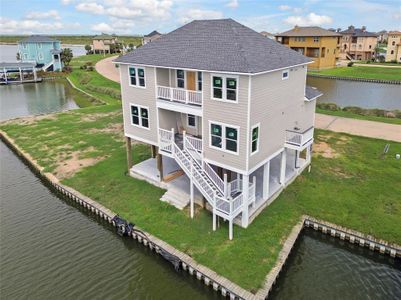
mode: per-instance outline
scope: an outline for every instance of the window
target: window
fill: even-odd
[[[145,72],[143,68],[131,67],[129,67],[129,85],[132,86],[144,87],[146,86],[145,79]]]
[[[237,101],[238,87],[238,80],[237,78],[233,76],[213,75],[212,78],[212,98],[216,100],[222,100],[226,101],[235,102]]]
[[[284,70],[282,73],[282,80],[288,79],[289,77],[289,70]]]
[[[393,41],[392,44],[392,46],[395,46],[395,41]]]
[[[28,54],[26,53],[23,54],[24,60],[27,60],[28,58]]]
[[[42,43],[38,43],[38,48],[41,49],[42,49]]]
[[[391,54],[394,54],[394,50],[391,50]]]
[[[258,152],[259,148],[259,124],[252,127],[251,144],[251,153],[253,154],[257,152]]]
[[[180,88],[185,88],[185,74],[184,70],[178,70],[176,71],[177,75],[177,87]]]
[[[320,38],[319,40],[319,37],[313,37],[313,41],[315,42],[319,42]]]
[[[198,91],[202,91],[202,72],[197,72],[197,89]]]
[[[216,148],[229,152],[238,153],[238,128],[233,126],[214,123],[210,123],[210,146]]]
[[[149,121],[148,108],[137,105],[131,105],[131,114],[132,120],[131,118],[132,124],[132,125],[139,126],[137,127],[149,128]]]
[[[295,41],[298,42],[305,42],[305,37],[295,37]]]
[[[38,54],[38,58],[39,60],[43,60],[43,53],[39,52]]]
[[[325,47],[323,47],[321,53],[321,57],[324,58],[325,56]]]
[[[189,127],[196,127],[196,116],[194,115],[188,114],[187,117],[187,123]]]

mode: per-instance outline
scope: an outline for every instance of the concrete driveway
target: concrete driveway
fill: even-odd
[[[99,61],[95,66],[96,71],[106,78],[116,82],[120,82],[120,80],[119,69],[115,67],[115,65],[111,62],[119,56],[112,56]]]

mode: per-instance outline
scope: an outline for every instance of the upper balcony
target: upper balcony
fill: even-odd
[[[198,106],[202,106],[202,92],[200,91],[195,91],[186,89],[170,87],[166,86],[159,86],[158,84],[157,89],[157,98],[159,99],[186,104]]]

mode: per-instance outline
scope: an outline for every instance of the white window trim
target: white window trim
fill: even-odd
[[[39,60],[43,60],[44,58],[43,57],[43,53],[41,52],[38,53],[38,58]]]
[[[23,53],[23,59],[26,60],[28,59],[28,54],[27,53]]]
[[[250,136],[251,137],[250,144],[250,148],[251,156],[259,152],[260,146],[260,123],[258,123],[251,127],[251,131]],[[256,151],[252,152],[252,144],[254,140],[253,139],[252,133],[254,128],[258,128],[257,146],[257,147]]]
[[[203,77],[204,77],[204,73],[200,71],[197,71],[196,74],[196,91],[202,92],[204,88]],[[202,84],[202,90],[199,90],[199,82],[203,83]],[[200,81],[199,79],[199,73],[203,74],[200,76],[202,77]]]
[[[286,80],[289,79],[290,70],[288,69],[284,70],[282,72],[282,80]],[[288,74],[287,77],[284,77],[285,72],[286,73]]]
[[[175,85],[177,89],[179,89],[186,90],[187,88],[187,70],[181,69],[175,69],[175,78],[176,80]],[[184,72],[184,87],[182,88],[178,87],[178,70],[180,70]],[[181,77],[180,79],[182,79]]]
[[[197,116],[192,114],[188,114],[186,115],[187,119],[186,117],[187,121],[187,125],[189,128],[193,128],[196,129],[198,124],[197,120]],[[189,122],[189,116],[193,116],[195,121],[195,126],[190,125]]]
[[[220,122],[214,121],[209,120],[209,129],[208,134],[209,144],[209,148],[218,150],[227,153],[235,155],[239,155],[239,151],[240,143],[239,145],[240,137],[240,127],[235,125],[228,124]],[[226,126],[227,127],[235,128],[237,131],[237,151],[235,152],[228,150],[226,150],[226,144],[225,140],[226,140],[225,134],[226,130]],[[213,124],[222,126],[222,148],[217,147],[212,145],[211,132],[211,125]]]
[[[239,76],[237,75],[223,74],[216,73],[212,73],[210,74],[211,98],[212,100],[224,102],[229,103],[238,103],[239,93]],[[227,100],[226,95],[226,79],[228,78],[235,78],[237,82],[236,91],[236,99],[235,101],[231,100]],[[213,93],[213,78],[214,76],[219,77],[221,77],[223,81],[222,90],[222,99],[218,98],[214,98]]]
[[[140,67],[132,65],[128,65],[127,71],[128,77],[128,82],[130,87],[140,88],[142,89],[146,89],[147,79],[147,71],[145,67]],[[145,86],[140,86],[139,83],[138,68],[142,69],[144,70],[144,74]],[[136,79],[137,84],[135,85],[131,84],[130,68],[134,68],[135,69]]]
[[[150,112],[149,107],[141,105],[136,104],[134,103],[130,103],[129,112],[130,118],[130,122],[132,126],[143,129],[148,130],[150,130],[151,123],[150,122]],[[139,111],[139,116],[138,114],[140,124],[138,125],[133,123],[132,118],[132,106],[134,106],[138,107]],[[147,109],[148,113],[148,127],[146,127],[142,126],[142,119],[140,111],[141,108]]]

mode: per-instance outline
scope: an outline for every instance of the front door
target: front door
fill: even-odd
[[[187,89],[195,91],[196,89],[196,73],[191,71],[187,71],[186,76],[187,74]]]

